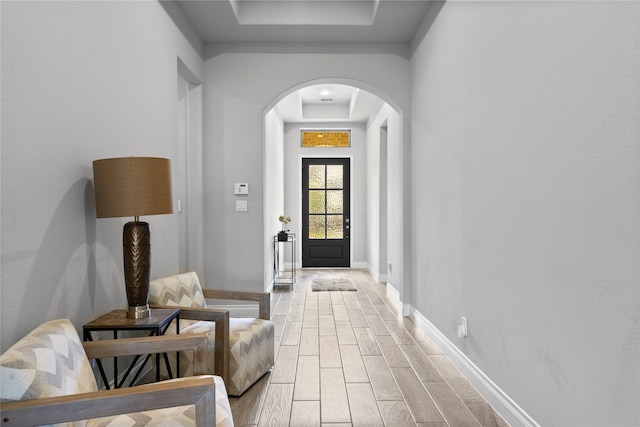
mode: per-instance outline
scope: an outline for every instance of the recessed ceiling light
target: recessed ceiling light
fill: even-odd
[[[329,91],[325,89],[326,90],[322,90],[320,93],[321,96],[325,97],[331,94],[330,93]]]

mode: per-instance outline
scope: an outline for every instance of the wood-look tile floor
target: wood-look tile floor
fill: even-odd
[[[289,286],[279,286],[272,293],[272,319],[276,327],[276,359],[274,369],[238,398],[229,398],[236,426],[365,426],[430,426],[508,426],[424,333],[408,318],[400,316],[392,303],[387,299],[385,285],[375,282],[369,273],[363,270],[305,270],[299,271],[294,290]],[[357,292],[312,292],[310,282],[316,276],[348,276],[356,284]]]

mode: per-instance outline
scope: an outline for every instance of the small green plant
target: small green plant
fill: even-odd
[[[282,231],[287,231],[289,230],[285,230],[285,225],[292,221],[291,217],[280,215],[278,219],[282,224]]]

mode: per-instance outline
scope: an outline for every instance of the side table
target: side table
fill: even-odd
[[[157,336],[164,335],[171,323],[176,320],[176,333],[179,333],[179,317],[180,311],[178,307],[174,309],[151,309],[151,315],[147,318],[135,319],[127,318],[125,309],[120,310],[116,310],[103,314],[83,325],[83,339],[86,341],[93,341],[92,332],[97,331],[113,331],[113,339],[118,339],[118,331],[149,331],[149,336]],[[118,372],[118,358],[114,356],[114,388],[120,388],[123,384],[134,368],[141,356],[139,355],[134,358],[120,382],[119,383],[117,378]],[[106,388],[110,388],[103,366],[99,358],[97,361],[98,368]],[[139,369],[129,385],[133,385],[138,378],[151,355],[147,354]],[[160,360],[159,355],[156,355],[156,381],[160,381]],[[166,353],[163,354],[169,376],[172,377],[169,361]],[[179,355],[178,353],[177,364],[177,375],[179,375]]]
[[[296,237],[295,233],[287,233],[287,240],[279,240],[277,235],[273,237],[273,253],[274,265],[273,270],[274,280],[273,284],[274,286],[285,284],[291,285],[292,290],[296,281]],[[283,244],[283,252],[284,250],[284,245],[288,243],[291,245],[291,270],[287,271],[280,271],[280,244]]]

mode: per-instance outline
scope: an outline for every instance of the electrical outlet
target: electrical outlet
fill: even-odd
[[[458,338],[463,338],[468,336],[468,325],[467,318],[463,316],[462,318],[461,316],[461,321],[458,325],[458,330],[457,332]]]

